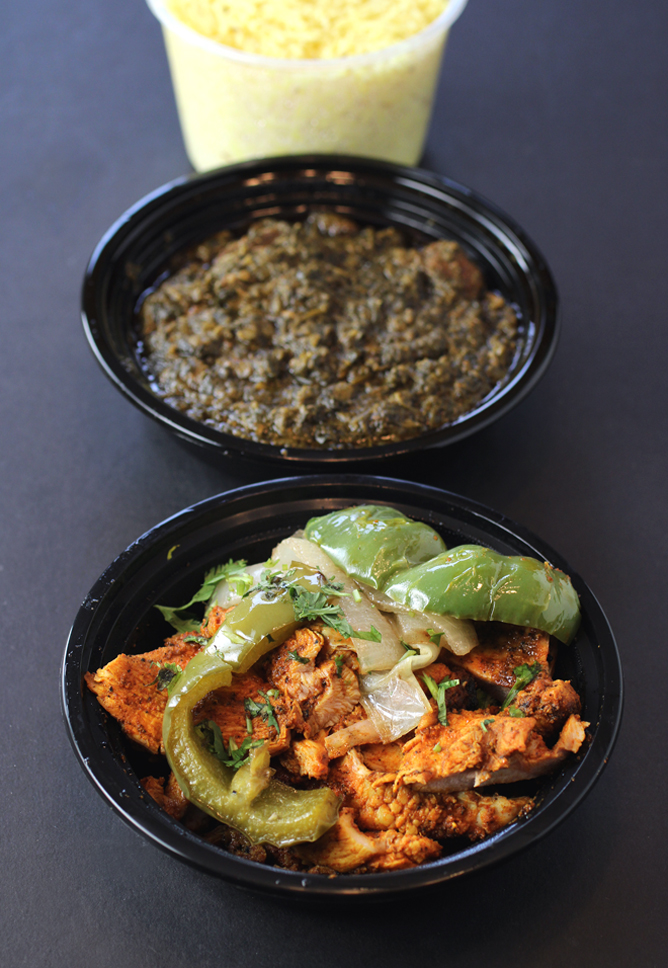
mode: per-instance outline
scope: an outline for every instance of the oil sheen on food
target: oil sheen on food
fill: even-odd
[[[453,240],[438,240],[419,248],[409,245],[395,228],[360,227],[350,220],[329,212],[314,212],[303,222],[260,219],[239,239],[226,231],[200,245],[182,268],[147,296],[141,307],[139,325],[149,372],[164,400],[189,417],[225,433],[283,448],[352,449],[399,442],[455,422],[474,408],[506,378],[516,352],[517,321],[514,311],[498,293],[487,291],[480,271]]]

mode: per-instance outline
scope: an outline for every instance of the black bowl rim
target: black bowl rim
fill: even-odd
[[[497,205],[471,189],[435,172],[357,156],[306,154],[253,160],[176,178],[144,196],[122,214],[105,233],[93,251],[84,275],[81,298],[81,317],[87,341],[102,370],[118,390],[140,410],[190,444],[226,458],[233,454],[249,459],[325,468],[380,461],[421,450],[452,444],[489,425],[519,403],[541,379],[554,356],[560,329],[556,283],[544,257],[527,233]],[[219,183],[223,185],[268,172],[285,172],[297,168],[307,172],[313,168],[381,175],[423,195],[443,200],[450,195],[457,209],[466,206],[477,211],[497,240],[503,235],[526,275],[531,266],[542,297],[541,335],[523,366],[499,389],[458,420],[442,428],[403,441],[366,448],[333,450],[282,447],[248,440],[218,431],[182,414],[145,388],[132,376],[107,341],[97,315],[96,291],[106,263],[143,221],[150,218],[159,208]]]
[[[177,513],[147,531],[116,558],[96,581],[78,612],[67,643],[62,665],[61,698],[69,739],[84,771],[99,793],[130,826],[166,852],[198,868],[243,887],[281,895],[295,895],[314,901],[351,898],[390,899],[412,889],[433,887],[467,873],[493,865],[546,836],[575,809],[592,788],[607,763],[619,732],[623,703],[622,663],[609,622],[590,589],[556,552],[534,534],[499,513],[460,495],[427,486],[397,479],[362,475],[316,475],[276,479],[238,488],[214,496]],[[595,634],[593,644],[603,665],[603,681],[599,682],[601,713],[588,748],[575,767],[571,780],[552,802],[540,807],[522,822],[460,852],[412,869],[378,874],[350,875],[334,878],[274,869],[224,853],[182,827],[148,799],[135,803],[127,797],[127,779],[122,778],[116,760],[110,766],[101,761],[102,754],[85,719],[82,656],[96,614],[113,604],[112,588],[123,585],[123,574],[130,565],[153,554],[154,545],[170,540],[215,509],[229,515],[250,498],[264,505],[289,489],[300,494],[355,503],[355,492],[377,488],[380,503],[420,499],[427,515],[439,503],[462,517],[467,516],[485,531],[507,535],[533,555],[541,557],[570,574]]]

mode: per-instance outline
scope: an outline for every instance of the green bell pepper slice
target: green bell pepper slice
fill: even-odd
[[[451,615],[460,618],[484,621],[492,620],[541,630],[568,644],[576,634],[580,619],[579,598],[567,575],[547,563],[528,557],[508,557],[478,545],[462,545],[441,554],[430,561],[396,575],[383,589],[390,598],[413,609]]]
[[[195,705],[211,691],[229,685],[232,680],[232,667],[210,646],[193,657],[174,683],[174,690],[168,701],[163,718],[163,741],[169,764],[186,798],[208,814],[240,831],[253,843],[269,843],[279,847],[315,841],[334,825],[338,817],[340,801],[331,789],[296,790],[272,778],[268,765],[268,752],[263,747],[256,751],[257,756],[235,773],[205,747],[196,730],[192,715]]]
[[[299,586],[309,592],[320,592],[323,581],[322,577],[316,570],[301,564],[295,564],[290,570],[289,577],[279,572],[274,572],[275,582],[251,590],[230,612],[212,640],[212,645],[235,672],[241,674],[249,670],[262,655],[278,646],[290,636],[300,623],[296,618],[289,586]]]
[[[310,519],[306,526],[305,537],[320,546],[348,575],[381,591],[395,574],[432,559],[446,550],[446,545],[437,533],[425,523],[411,520],[394,508],[375,505],[362,505],[338,510],[323,516]]]

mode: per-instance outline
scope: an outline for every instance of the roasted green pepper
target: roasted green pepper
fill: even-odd
[[[306,526],[305,537],[320,546],[347,574],[379,590],[397,573],[429,560],[446,550],[446,546],[438,534],[426,524],[409,519],[396,509],[387,506],[363,505],[338,510],[324,516],[310,519]]]
[[[439,555],[430,561],[396,575],[383,590],[389,597],[418,611],[427,611],[475,620],[493,620],[542,630],[567,643],[573,639],[579,625],[580,613],[578,597],[567,575],[547,563],[528,557],[508,557],[478,545],[462,545]]]
[[[213,646],[236,673],[245,673],[264,654],[279,645],[289,637],[299,624],[294,611],[291,589],[297,586],[307,591],[316,592],[320,591],[324,580],[320,573],[306,565],[295,564],[288,573],[267,569],[264,580],[247,594],[228,615],[212,641]]]
[[[270,777],[268,752],[263,748],[256,750],[250,761],[236,772],[222,763],[203,743],[195,728],[192,712],[196,704],[212,690],[229,685],[232,679],[232,669],[211,646],[193,657],[175,682],[174,690],[168,701],[163,720],[163,741],[169,764],[184,794],[188,800],[210,815],[242,832],[253,843],[270,843],[279,847],[317,840],[337,821],[339,800],[330,788],[310,790],[296,790]]]

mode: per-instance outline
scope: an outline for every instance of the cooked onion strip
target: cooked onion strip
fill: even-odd
[[[382,674],[377,672],[371,673],[361,678],[362,693],[361,702],[369,718],[375,725],[383,743],[388,743],[404,735],[416,727],[424,715],[431,707],[412,670],[412,657],[408,655],[388,673]]]
[[[401,631],[401,636],[404,641],[413,648],[423,645],[425,641],[433,641],[436,633],[442,633],[437,647],[444,647],[456,655],[465,655],[478,645],[478,637],[472,621],[459,619],[450,616],[427,612],[406,612],[402,611],[396,613],[394,618]]]
[[[380,612],[365,594],[358,593],[358,586],[344,571],[339,568],[319,546],[304,539],[292,537],[281,542],[273,551],[272,558],[285,568],[298,561],[318,570],[328,580],[340,582],[346,594],[337,599],[345,618],[353,629],[368,632],[373,626],[381,635],[380,642],[352,637],[352,641],[359,660],[361,673],[390,670],[401,660],[405,653],[400,641],[400,637],[394,622]]]

